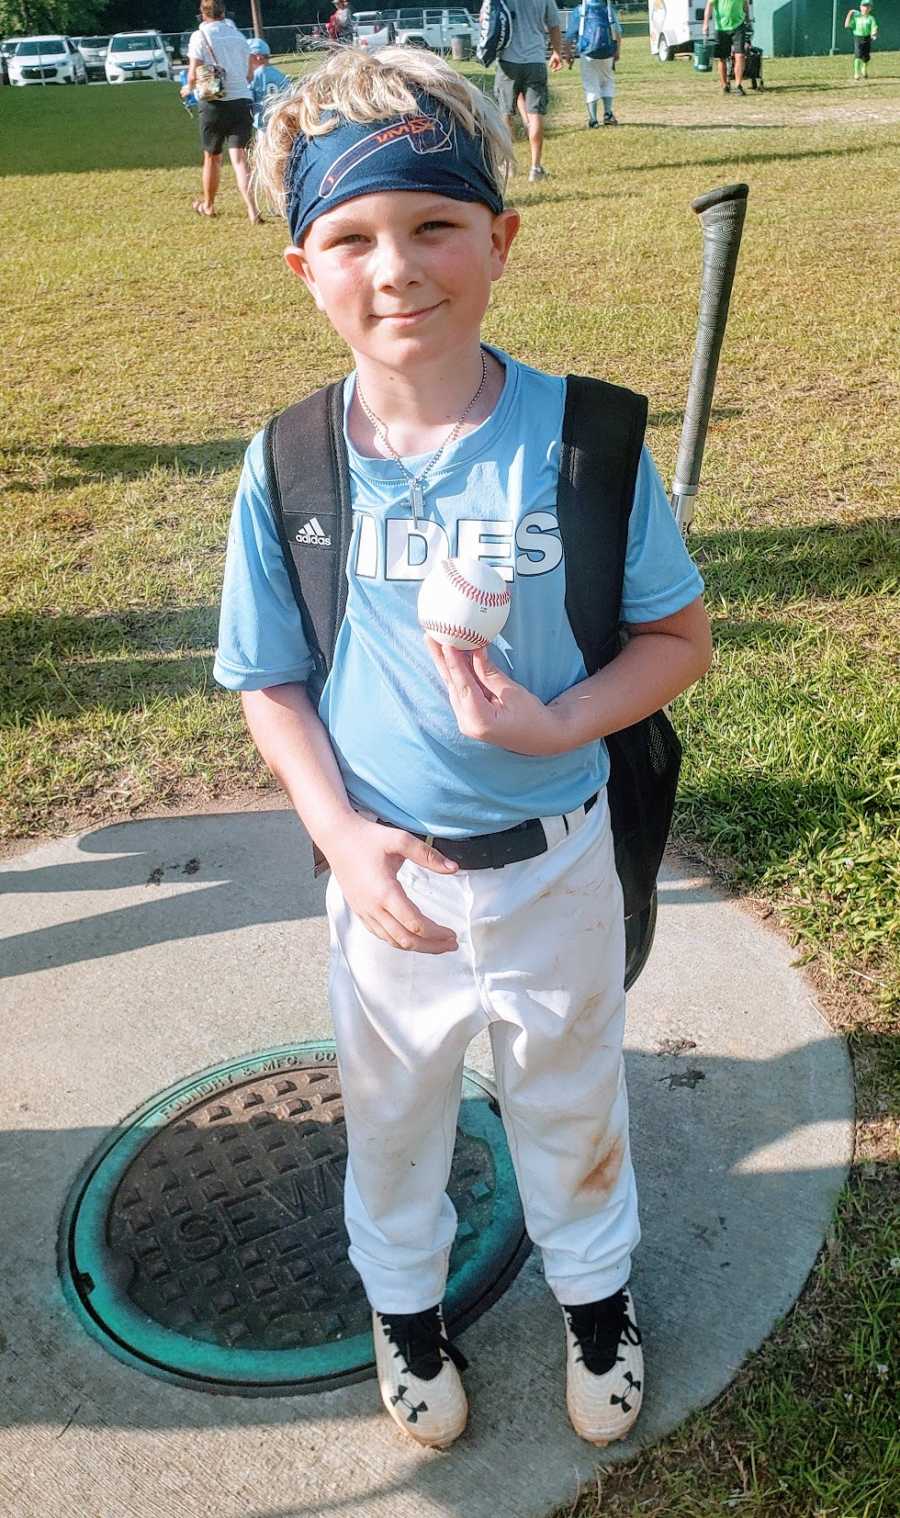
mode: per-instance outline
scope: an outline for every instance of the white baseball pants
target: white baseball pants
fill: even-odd
[[[613,59],[594,59],[581,56],[579,63],[582,83],[586,101],[614,98],[616,90]]]
[[[456,931],[459,949],[436,957],[403,951],[378,940],[351,912],[333,875],[326,896],[331,938],[331,1001],[349,1142],[345,1211],[352,1260],[375,1310],[414,1313],[437,1304],[443,1296],[457,1214],[446,1193],[455,1139],[464,1055],[472,1036],[489,1027],[499,1096],[529,1235],[541,1249],[548,1285],[561,1303],[576,1305],[607,1297],[626,1283],[639,1232],[622,1053],[625,1008],[623,905],[604,790],[593,809],[544,820],[548,852],[498,870],[463,871],[442,877],[405,861],[399,881],[424,914]]]

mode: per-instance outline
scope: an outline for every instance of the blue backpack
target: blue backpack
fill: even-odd
[[[480,34],[478,44],[475,50],[476,59],[485,68],[489,68],[509,43],[511,34],[513,15],[506,0],[483,0],[479,15]]]
[[[577,55],[595,59],[607,59],[613,57],[616,51],[616,39],[611,5],[605,0],[583,0],[578,28]]]

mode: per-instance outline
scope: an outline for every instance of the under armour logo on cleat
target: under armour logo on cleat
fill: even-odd
[[[326,534],[318,518],[315,516],[295,533],[295,539],[298,543],[320,546],[331,546],[331,536]]]
[[[396,1407],[399,1403],[409,1411],[408,1422],[416,1423],[420,1413],[429,1411],[427,1404],[423,1401],[417,1405],[412,1404],[406,1395],[407,1388],[403,1385],[399,1385],[397,1394],[391,1397],[391,1405]]]
[[[620,1396],[613,1394],[610,1399],[611,1405],[620,1405],[624,1413],[631,1412],[633,1404],[628,1403],[627,1398],[635,1392],[640,1392],[642,1384],[640,1380],[635,1380],[630,1372],[626,1372],[624,1378],[628,1385],[624,1393]]]

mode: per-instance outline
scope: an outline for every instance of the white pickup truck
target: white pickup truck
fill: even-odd
[[[460,8],[426,9],[399,8],[352,13],[356,44],[373,50],[393,42],[402,45],[423,47],[438,52],[450,52],[454,35],[468,36],[474,49],[479,37],[479,22],[467,10]]]

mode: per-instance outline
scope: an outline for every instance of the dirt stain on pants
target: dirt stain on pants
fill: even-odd
[[[583,1179],[580,1190],[605,1195],[612,1191],[618,1177],[622,1162],[624,1145],[622,1137],[617,1137],[606,1149],[597,1163]]]

